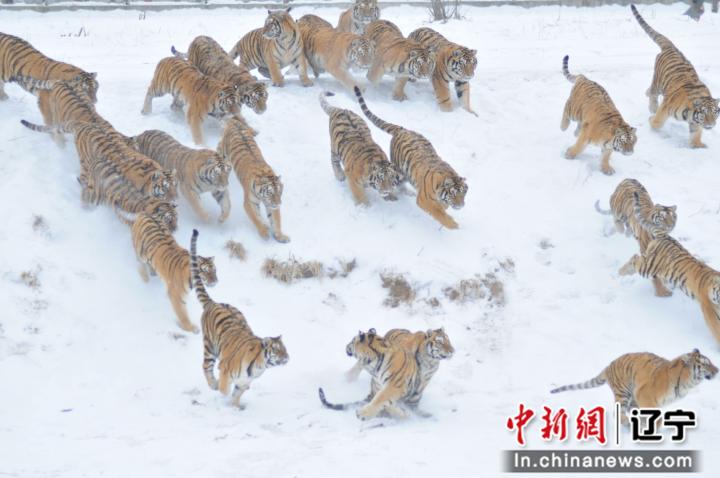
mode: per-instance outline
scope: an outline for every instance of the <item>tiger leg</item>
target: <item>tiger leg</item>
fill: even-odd
[[[229,216],[231,208],[230,196],[227,190],[217,190],[212,192],[212,196],[221,207],[221,213],[219,217],[219,222],[223,223]]]
[[[284,79],[281,72],[281,68],[279,62],[271,55],[267,62],[267,67],[272,81],[272,85],[278,87],[284,87]]]
[[[209,214],[205,211],[201,204],[200,198],[197,192],[188,187],[183,185],[181,189],[183,194],[190,204],[195,213],[199,216],[202,221],[206,223],[210,220]]]
[[[361,373],[363,369],[363,364],[358,360],[355,365],[344,374],[347,381],[352,382],[356,381]]]
[[[620,404],[620,416],[621,424],[625,426],[629,426],[628,412],[629,414],[631,403],[631,399],[624,393],[618,392],[614,392],[615,402]]]
[[[717,307],[709,297],[698,297],[698,301],[700,302],[702,312],[706,323],[716,341],[720,342],[720,322]]]
[[[165,93],[158,91],[155,87],[154,82],[152,82],[148,89],[141,112],[144,116],[152,113],[152,102],[154,98],[158,97],[163,95]]]
[[[392,98],[397,101],[403,101],[408,99],[408,98],[404,91],[405,86],[410,78],[406,77],[396,77],[395,84],[393,90]]]
[[[139,258],[138,259],[138,271],[140,275],[142,280],[147,283],[148,281],[149,283],[149,275],[147,263],[143,260]]]
[[[377,85],[380,81],[384,73],[384,67],[382,63],[382,59],[378,56],[367,73],[366,77],[371,84]]]
[[[670,114],[668,109],[667,102],[663,101],[656,113],[650,117],[649,121],[652,128],[656,130],[662,128],[662,127],[668,118]]]
[[[619,270],[619,274],[624,276],[628,275],[632,275],[638,272],[641,268],[644,261],[643,257],[639,254],[635,254],[628,260],[626,264],[622,266]]]
[[[4,90],[4,82],[1,78],[0,81],[0,101],[3,101],[8,99],[8,95],[7,94]]]
[[[38,105],[45,124],[49,127],[55,126],[56,123],[52,108],[49,102],[49,94],[44,91],[40,91],[38,95]],[[58,147],[63,148],[65,147],[65,139],[63,134],[57,131],[53,131],[51,134],[53,139]]]
[[[601,166],[601,171],[607,175],[611,175],[615,173],[615,169],[610,166],[609,160],[612,153],[612,149],[605,149],[602,151]]]
[[[702,127],[692,124],[689,127],[691,139],[690,144],[692,148],[707,148],[706,144],[702,143],[701,139],[702,131]]]
[[[661,279],[655,277],[652,279],[656,297],[668,297],[672,295],[672,291],[666,288],[664,284]]]
[[[312,80],[308,77],[307,70],[307,61],[304,54],[302,52],[293,60],[292,64],[297,70],[301,80],[302,85],[306,87],[312,86],[313,84]]]
[[[346,176],[342,168],[341,163],[341,158],[339,154],[332,150],[332,144],[331,146],[331,162],[336,179],[341,182],[345,180]]]
[[[240,403],[241,398],[245,391],[249,390],[249,384],[245,383],[240,384],[235,384],[232,396],[232,404],[242,410],[246,407]]]
[[[429,198],[425,198],[425,195],[421,189],[418,193],[416,202],[418,206],[429,214],[444,226],[449,229],[457,229],[459,224],[449,215],[445,211],[437,202]]]
[[[356,205],[360,205],[369,206],[369,202],[365,193],[364,186],[362,178],[351,177],[348,183]]]
[[[180,325],[183,330],[194,333],[198,333],[200,329],[190,321],[184,299],[185,292],[182,288],[182,286],[173,285],[168,287],[168,294],[172,306]]]
[[[564,109],[560,127],[562,131],[566,131],[569,126],[571,118],[570,113],[571,103],[569,98],[566,102]],[[579,130],[581,122],[578,122],[578,130]]]
[[[395,411],[394,403],[402,396],[402,391],[397,387],[387,383],[384,388],[379,391],[373,398],[370,403],[360,409],[356,413],[357,417],[363,420],[365,420],[376,417],[384,409]]]
[[[581,132],[577,139],[575,144],[571,147],[566,150],[565,157],[567,159],[573,159],[583,152],[589,142],[588,136],[584,133],[584,130],[581,130]]]
[[[246,192],[244,200],[244,208],[248,216],[260,235],[264,239],[268,239],[269,235],[268,226],[262,223],[259,213],[259,205],[253,202],[250,197],[248,192]]]
[[[204,335],[203,340],[203,369],[205,377],[209,387],[213,390],[218,390],[219,386],[218,382],[214,374],[214,369],[216,358],[213,345],[211,342],[210,338]]]
[[[338,80],[346,89],[353,90],[356,84],[354,77],[346,70],[340,67],[336,67],[333,65],[327,65],[328,72]]]
[[[649,98],[649,111],[653,114],[657,112],[658,106],[658,97],[660,92],[658,88],[657,81],[657,70],[655,70],[653,76],[652,81],[650,86],[646,92],[646,96]]]
[[[170,106],[171,110],[177,113],[182,113],[183,111],[184,104],[181,98],[178,96],[173,95],[173,100]]]
[[[451,112],[453,108],[451,98],[449,87],[447,82],[443,79],[437,75],[433,75],[432,80],[431,80],[436,99],[440,109],[445,112]]]
[[[203,143],[202,124],[203,118],[192,105],[188,108],[187,119],[188,123],[189,123],[193,140],[196,145],[202,145]]]
[[[470,86],[469,82],[465,81],[455,81],[455,88],[456,94],[461,104],[462,108],[471,113],[477,117],[479,115],[471,108],[470,101]]]
[[[219,380],[217,386],[217,390],[224,395],[228,395],[233,384],[231,375],[228,370],[223,370],[223,367],[219,367]]]
[[[281,214],[279,208],[275,208],[268,212],[267,216],[269,220],[273,237],[277,241],[281,243],[286,243],[290,241],[290,238],[286,235],[282,233],[281,226]]]

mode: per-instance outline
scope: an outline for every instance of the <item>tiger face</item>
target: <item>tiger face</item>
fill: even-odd
[[[208,287],[212,287],[216,285],[218,280],[217,278],[216,269],[214,262],[214,257],[206,257],[198,256],[198,268],[200,277],[205,285]]]
[[[669,233],[675,226],[677,219],[676,206],[666,206],[655,204],[650,214],[650,221],[657,227]]]
[[[259,179],[259,181],[255,183],[255,195],[262,201],[266,208],[271,209],[277,209],[281,204],[281,198],[283,190],[283,185],[279,176],[270,176]]]
[[[715,125],[720,112],[720,100],[709,97],[705,97],[703,98],[694,100],[692,112],[689,118],[691,123],[692,124],[703,127],[705,129],[712,129]]]
[[[391,196],[397,189],[401,181],[401,176],[389,162],[383,161],[379,161],[373,164],[368,180],[370,186],[378,192],[383,197]]]
[[[720,305],[720,275],[715,275],[712,282],[711,289],[709,294],[711,302],[716,305]]]
[[[371,328],[367,333],[360,331],[358,333],[346,347],[346,354],[351,357],[354,357],[364,365],[369,365],[376,362],[382,357],[376,346],[379,345],[384,345],[384,339],[378,337],[374,328]]]
[[[177,185],[177,179],[176,170],[174,169],[170,171],[164,170],[153,173],[151,180],[151,190],[153,196],[159,199],[167,199],[174,195]]]
[[[379,8],[375,0],[361,0],[355,4],[352,9],[352,17],[358,22],[367,24],[380,18]]]
[[[97,91],[99,87],[96,77],[97,77],[97,73],[93,72],[92,73],[82,72],[72,79],[67,81],[68,85],[77,91],[79,91],[86,95],[92,103],[97,103]]]
[[[452,207],[454,209],[459,209],[463,207],[466,193],[467,193],[468,187],[464,178],[458,177],[449,177],[445,178],[440,186],[439,194],[438,195],[440,200],[444,205]]]
[[[374,60],[375,54],[375,44],[370,40],[362,36],[353,40],[350,45],[348,56],[351,66],[362,69],[369,69]]]
[[[463,81],[468,81],[474,77],[475,71],[477,65],[476,50],[469,49],[461,46],[458,46],[453,49],[446,62],[447,71],[452,75],[453,79]]]
[[[289,14],[292,7],[289,7],[284,10],[268,10],[268,17],[266,18],[262,33],[263,37],[267,39],[276,39],[282,36],[284,32],[290,30],[294,21]]]
[[[237,106],[238,101],[237,92],[234,86],[227,86],[218,91],[214,99],[213,111],[210,114],[211,116],[220,117],[227,115]]]
[[[163,224],[173,233],[177,228],[177,217],[176,206],[174,203],[164,202],[155,207],[149,215],[155,220]]]
[[[701,354],[697,348],[690,353],[683,355],[682,359],[685,364],[691,368],[691,379],[693,383],[699,383],[704,379],[709,380],[715,377],[718,372],[718,368],[705,356]]]
[[[450,342],[449,338],[443,328],[433,330],[431,329],[426,332],[427,337],[425,343],[426,351],[429,356],[438,360],[451,358],[454,353],[454,349]]]
[[[414,48],[410,50],[407,63],[407,70],[411,77],[418,79],[429,78],[432,74],[435,67],[435,57],[429,50],[421,48]]]
[[[289,359],[289,355],[280,336],[276,337],[268,337],[262,339],[262,347],[267,366],[278,366],[287,363]]]
[[[264,83],[256,82],[244,89],[241,89],[238,94],[240,98],[240,102],[253,110],[257,114],[261,114],[266,111],[268,95],[267,87]]]
[[[227,187],[229,180],[229,173],[231,172],[232,168],[229,162],[225,161],[219,154],[212,154],[205,162],[199,172],[199,176],[202,181],[213,186]]]
[[[634,151],[634,146],[637,140],[636,132],[636,128],[628,126],[616,128],[614,136],[612,140],[612,149],[624,155],[631,155]]]

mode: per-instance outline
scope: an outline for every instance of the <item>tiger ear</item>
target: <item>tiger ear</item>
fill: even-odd
[[[630,130],[633,134],[634,133],[638,130],[634,127],[631,127]]]
[[[677,208],[677,206],[675,205],[671,206],[669,206],[668,209],[673,212],[675,212]]]
[[[375,328],[370,328],[368,331],[368,335],[377,335],[376,330]]]
[[[220,98],[224,98],[225,94],[224,90],[220,90],[218,94],[219,99]]]
[[[97,77],[97,72],[91,72],[90,74],[91,78],[96,79]]]
[[[696,354],[700,354],[700,352],[698,348],[694,348],[692,352],[692,353]]]
[[[272,12],[269,8],[267,11],[268,15],[271,15],[272,13]]]
[[[476,56],[477,54],[477,50],[475,49],[471,49],[470,52],[473,56]]]
[[[292,6],[288,7],[284,10],[288,13],[292,10]]]
[[[272,342],[272,338],[266,337],[261,339],[261,345],[263,349],[264,349],[268,348],[271,344]]]

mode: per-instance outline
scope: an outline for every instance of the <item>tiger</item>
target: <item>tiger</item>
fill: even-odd
[[[0,33],[0,101],[9,98],[4,90],[4,83],[15,77],[28,77],[40,80],[65,80],[76,81],[82,90],[86,92],[93,104],[97,101],[97,93],[99,86],[96,72],[88,72],[70,64],[51,59],[34,48],[29,42],[12,35]],[[35,90],[24,88],[34,94]]]
[[[693,388],[700,384],[703,380],[710,380],[718,374],[718,368],[695,347],[692,352],[681,355],[671,361],[651,353],[627,353],[614,360],[597,376],[587,382],[555,388],[550,393],[556,393],[572,390],[579,390],[599,387],[607,383],[613,392],[615,400],[621,407],[621,422],[625,425],[630,424],[627,415],[632,408],[658,408],[682,398]]]
[[[443,111],[448,112],[453,110],[448,82],[454,82],[456,94],[465,110],[477,116],[470,106],[470,86],[469,81],[474,77],[477,64],[477,50],[467,48],[449,41],[443,36],[431,28],[424,27],[415,30],[407,38],[414,40],[435,54],[435,64],[432,75],[432,84],[439,107]]]
[[[204,74],[226,83],[232,84],[236,89],[240,103],[249,107],[257,114],[265,113],[267,106],[268,93],[265,83],[259,81],[249,73],[248,69],[242,64],[238,65],[234,63],[227,53],[215,40],[208,36],[198,36],[191,43],[186,54],[179,52],[172,46],[171,50],[174,56],[187,60]]]
[[[375,329],[371,329],[366,333],[360,331],[347,346],[346,351],[347,355],[356,358],[371,375],[373,379],[370,395],[364,400],[348,404],[333,404],[327,401],[322,387],[318,390],[321,402],[325,407],[337,410],[341,410],[365,404],[356,411],[356,416],[362,420],[367,420],[382,415],[388,415],[394,418],[407,418],[407,413],[403,405],[404,401],[413,395],[420,380],[419,366],[414,353],[409,348],[391,342],[377,335]]]
[[[165,169],[177,171],[177,178],[180,190],[198,216],[205,222],[209,222],[209,214],[201,207],[200,194],[210,192],[221,208],[219,219],[220,223],[224,222],[229,215],[231,206],[228,185],[229,174],[232,169],[230,163],[226,161],[215,151],[207,149],[200,150],[189,148],[184,146],[167,133],[157,130],[149,130],[131,139],[136,150],[141,153],[156,161]]]
[[[307,74],[307,61],[304,55],[302,39],[298,26],[289,13],[292,7],[288,7],[284,10],[268,10],[268,15],[263,28],[253,30],[241,38],[232,49],[229,54],[232,60],[240,56],[240,61],[250,70],[257,68],[262,75],[271,79],[273,86],[280,87],[284,86],[284,80],[281,69],[292,64],[298,72],[303,86],[308,87],[313,85]]]
[[[347,32],[359,35],[363,35],[368,24],[380,18],[380,11],[376,0],[356,0],[354,6],[346,10],[341,15],[336,30],[339,32]]]
[[[268,239],[270,232],[275,240],[282,243],[290,242],[290,237],[282,233],[280,208],[283,189],[283,184],[265,160],[249,129],[237,119],[230,119],[226,125],[218,147],[218,152],[224,160],[230,162],[244,191],[244,209],[260,235],[264,239]],[[260,215],[260,204],[264,205],[270,224],[270,230],[262,221]]]
[[[391,153],[391,162],[400,175],[402,181],[409,181],[417,192],[417,205],[448,229],[458,229],[458,223],[444,211],[448,208],[460,209],[464,206],[465,198],[468,188],[465,178],[459,176],[452,167],[440,158],[430,142],[420,134],[402,127],[384,121],[372,113],[368,108],[359,88],[355,87],[354,91],[364,114],[374,125],[392,136],[390,145]]]
[[[198,69],[182,59],[173,56],[162,59],[158,64],[145,98],[142,114],[147,115],[152,113],[152,102],[154,98],[170,93],[173,97],[171,108],[177,111],[182,111],[183,104],[188,104],[187,118],[195,144],[203,144],[202,123],[205,117],[209,115],[221,119],[229,115],[240,116],[237,97],[234,87],[218,81],[201,73]]]
[[[395,194],[400,183],[400,176],[388,159],[384,151],[374,142],[369,128],[361,117],[349,110],[333,107],[324,98],[335,94],[325,91],[320,94],[319,99],[322,108],[329,117],[331,163],[336,179],[342,183],[349,176],[348,184],[356,204],[370,205],[365,192],[365,187],[369,186],[376,190],[385,200],[396,200]]]
[[[288,362],[289,356],[281,336],[260,338],[254,334],[241,311],[229,304],[215,302],[209,297],[201,278],[197,253],[197,239],[199,234],[197,230],[193,230],[190,251],[190,260],[192,279],[197,297],[203,308],[201,319],[204,351],[203,368],[208,385],[213,390],[218,390],[224,395],[228,395],[233,385],[232,403],[239,408],[244,408],[240,403],[241,396],[249,388],[251,381],[262,375],[267,368],[284,365]],[[214,371],[215,364],[218,359],[219,381],[215,378]]]
[[[569,56],[563,57],[562,70],[566,78],[574,85],[564,108],[560,129],[566,131],[571,120],[578,122],[575,134],[577,138],[576,144],[566,150],[565,159],[575,159],[586,147],[590,143],[599,145],[602,151],[601,170],[605,175],[611,175],[616,172],[610,165],[609,160],[613,151],[619,152],[625,155],[632,155],[637,140],[636,129],[625,122],[605,89],[601,86],[582,75],[573,75],[569,73],[568,66]]]
[[[346,88],[351,89],[355,86],[356,82],[349,70],[352,68],[369,69],[374,59],[375,51],[374,44],[365,37],[351,33],[343,33],[335,31],[331,26],[321,28],[317,26],[318,21],[323,20],[313,15],[305,15],[299,19],[297,23],[301,33],[303,41],[304,53],[316,78],[324,71],[328,72],[342,83]]]
[[[40,132],[51,132],[72,133],[75,138],[75,143],[80,162],[81,173],[78,181],[91,187],[97,181],[119,181],[128,183],[143,194],[159,199],[171,200],[177,198],[177,182],[175,170],[166,171],[156,162],[131,148],[126,142],[109,133],[103,126],[79,121],[73,121],[51,127],[37,125],[22,119],[20,123],[32,130]]]
[[[706,148],[705,144],[701,142],[702,128],[709,130],[714,127],[720,112],[720,99],[713,98],[708,88],[699,78],[695,69],[671,41],[650,27],[640,15],[635,6],[631,5],[632,12],[641,27],[660,48],[661,52],[656,57],[652,82],[646,93],[649,99],[649,111],[654,114],[650,118],[650,126],[656,130],[661,128],[670,116],[688,123],[690,135],[690,147],[695,148]],[[658,107],[658,95],[663,95],[663,103]]]
[[[190,270],[190,259],[188,251],[177,244],[170,231],[164,223],[142,213],[138,215],[133,220],[129,220],[116,210],[120,219],[131,227],[132,240],[138,263],[138,270],[143,282],[149,282],[149,275],[159,275],[166,285],[168,297],[182,329],[194,333],[199,333],[198,327],[191,322],[185,304],[185,298],[189,288],[193,287]],[[217,284],[217,274],[213,257],[198,257],[198,272],[203,282],[210,288]]]

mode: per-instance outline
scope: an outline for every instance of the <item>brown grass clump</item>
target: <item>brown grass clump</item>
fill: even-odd
[[[339,268],[329,268],[327,274],[328,277],[332,279],[337,278],[335,277],[346,278],[357,266],[357,262],[355,258],[350,261],[338,260],[339,264]]]
[[[318,278],[324,276],[324,268],[321,262],[315,261],[303,262],[296,260],[293,256],[286,261],[280,261],[270,258],[266,259],[261,269],[264,275],[275,279],[281,282],[289,284],[299,279]]]
[[[47,237],[51,237],[50,229],[44,217],[40,215],[34,214],[33,217],[32,228],[35,233]]]
[[[20,275],[20,282],[21,282],[28,287],[34,290],[40,290],[41,284],[38,276],[41,269],[38,265],[38,268],[34,271],[23,271]]]
[[[502,282],[493,272],[487,273],[483,276],[479,275],[471,279],[464,279],[455,285],[444,288],[443,292],[450,301],[463,304],[480,300],[485,299],[497,306],[503,306],[505,302],[504,286]]]
[[[225,245],[225,249],[229,251],[230,258],[235,258],[245,262],[247,254],[243,245],[239,242],[232,240],[228,240]]]
[[[383,288],[387,289],[388,297],[384,300],[383,304],[393,308],[397,307],[402,303],[409,305],[414,301],[417,293],[415,287],[407,280],[403,274],[387,273],[380,273]]]

